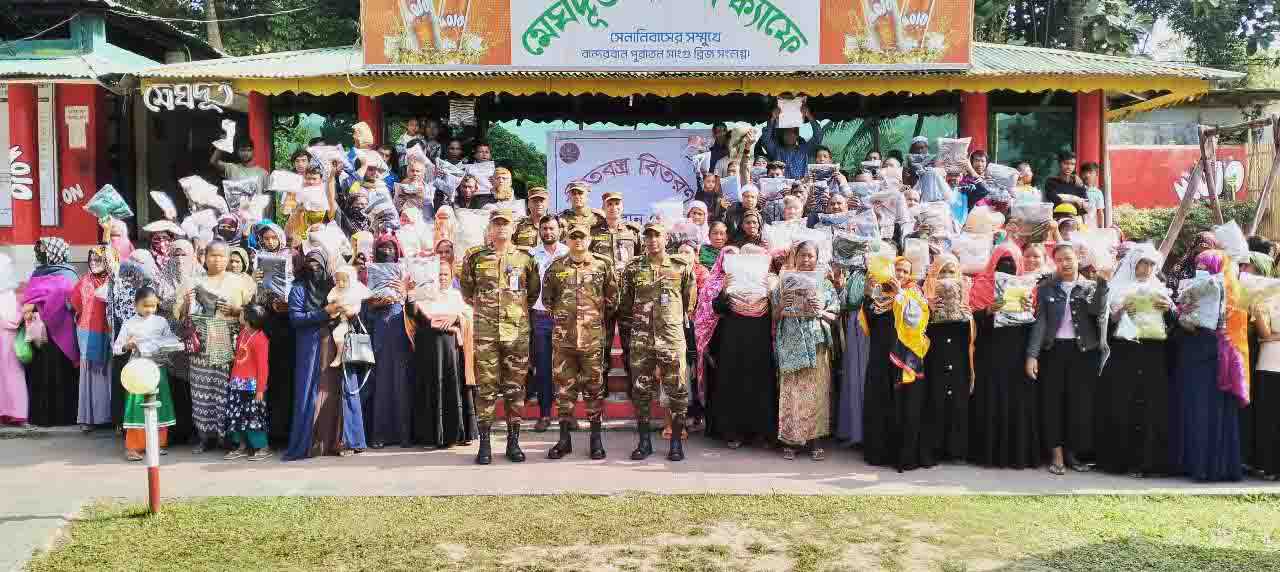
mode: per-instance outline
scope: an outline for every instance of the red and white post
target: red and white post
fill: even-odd
[[[145,463],[147,470],[149,514],[158,514],[160,510],[159,438],[158,417],[158,410],[160,404],[157,398],[157,393],[148,394],[143,405],[145,438],[146,442]]]

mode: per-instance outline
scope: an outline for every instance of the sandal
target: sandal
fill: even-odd
[[[230,461],[239,459],[245,457],[247,454],[245,449],[239,448],[229,452],[224,455],[223,460]]]
[[[1060,464],[1050,464],[1047,471],[1054,475],[1061,476],[1065,475],[1066,470],[1064,466]]]
[[[273,456],[274,452],[266,447],[259,449],[251,455],[249,456],[248,461],[252,462],[265,460]]]
[[[811,453],[811,459],[816,462],[825,460],[825,453],[824,449],[816,448]]]
[[[790,447],[784,447],[782,453],[782,458],[785,460],[795,460],[795,450]]]
[[[727,447],[732,450],[735,450],[740,448],[742,444],[741,441],[731,440],[727,442]]]
[[[143,460],[144,456],[136,451],[128,450],[125,455],[126,460],[131,462],[135,462]]]
[[[338,456],[343,457],[349,457],[355,455],[355,451],[350,449],[344,449],[338,453]]]

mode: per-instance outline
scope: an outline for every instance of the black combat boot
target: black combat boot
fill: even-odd
[[[553,459],[559,459],[571,453],[572,453],[572,439],[571,435],[572,425],[572,421],[562,420],[559,423],[559,440],[548,452],[548,458]]]
[[[601,425],[601,421],[591,421],[590,448],[590,458],[594,460],[606,459],[606,452],[602,442]]]
[[[478,426],[479,434],[479,449],[475,461],[476,464],[483,465],[488,465],[492,463],[490,430],[490,425],[482,423]]]
[[[508,428],[506,448],[505,456],[512,462],[523,462],[526,457],[519,445],[520,427],[520,423],[509,423]]]
[[[648,421],[641,421],[637,423],[637,430],[639,438],[638,446],[631,454],[631,460],[643,460],[652,454],[653,450],[651,440],[650,429]]]
[[[675,462],[683,461],[685,457],[682,445],[682,435],[684,428],[684,420],[683,416],[673,416],[672,421],[670,446],[669,447],[668,460]]]

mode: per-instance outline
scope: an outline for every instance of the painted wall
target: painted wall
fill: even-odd
[[[1174,189],[1175,182],[1185,173],[1189,172],[1200,156],[1199,146],[1190,145],[1127,145],[1121,146],[1111,145],[1107,151],[1111,165],[1113,204],[1129,204],[1143,208],[1177,206],[1179,198]],[[1245,154],[1244,146],[1226,146],[1220,148],[1217,157],[1223,161],[1237,160],[1244,164]],[[1245,189],[1239,190],[1242,197]]]

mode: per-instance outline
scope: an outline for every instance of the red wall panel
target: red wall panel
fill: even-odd
[[[1199,146],[1110,146],[1108,152],[1111,166],[1113,205],[1128,204],[1144,208],[1177,206],[1179,198],[1173,189],[1175,184],[1182,174],[1190,171],[1200,156]],[[1239,146],[1225,146],[1218,149],[1218,160],[1235,160],[1244,162],[1245,150]],[[1247,190],[1241,189],[1242,194]]]

